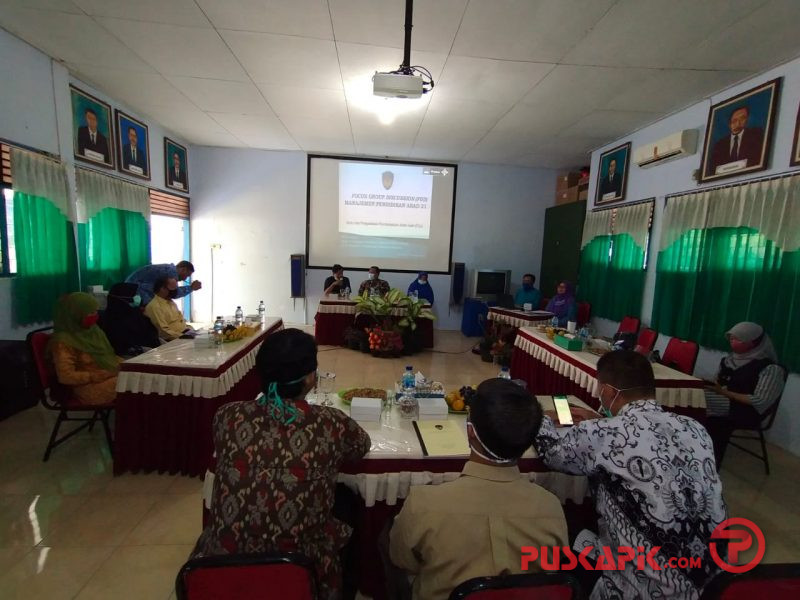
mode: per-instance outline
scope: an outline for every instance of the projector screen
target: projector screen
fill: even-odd
[[[448,164],[400,162],[309,155],[308,169],[308,220],[307,251],[309,268],[328,268],[337,262],[347,268],[368,268],[374,264],[386,271],[427,271],[433,273],[447,273],[450,269],[457,166]]]

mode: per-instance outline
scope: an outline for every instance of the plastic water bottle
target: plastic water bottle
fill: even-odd
[[[262,324],[265,323],[266,315],[266,309],[265,304],[263,300],[261,300],[258,307],[258,313],[259,319]]]
[[[588,340],[590,336],[588,328],[586,326],[582,326],[578,332],[578,336],[585,344]]]
[[[343,291],[344,297],[345,299],[349,299],[350,297],[351,291],[349,287],[345,287]]]
[[[224,320],[222,316],[217,316],[214,325],[213,329],[214,345],[218,346],[222,345],[223,341],[223,336],[224,332],[225,324]]]
[[[403,390],[409,390],[413,392],[415,387],[416,383],[415,377],[413,371],[413,367],[409,365],[410,366],[406,366],[405,371],[402,376],[402,386]]]
[[[241,306],[237,306],[237,308],[235,312],[235,322],[237,326],[239,326],[243,324],[244,320],[244,314],[242,309]]]
[[[558,317],[554,316],[551,321],[551,326],[555,328],[559,327],[559,321]]]
[[[503,366],[498,374],[498,378],[510,380],[511,378],[509,367]]]

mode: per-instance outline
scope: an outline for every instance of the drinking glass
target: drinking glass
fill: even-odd
[[[333,390],[336,376],[335,373],[324,371],[318,371],[318,384],[320,389],[322,400],[320,403],[323,406],[332,406],[333,402],[330,398],[330,394]]]

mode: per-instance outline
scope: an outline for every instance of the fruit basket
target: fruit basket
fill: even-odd
[[[475,391],[475,386],[463,386],[458,390],[452,391],[445,395],[445,400],[448,406],[448,412],[452,414],[467,414],[466,399],[467,396]]]

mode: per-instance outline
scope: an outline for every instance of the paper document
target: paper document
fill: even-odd
[[[412,422],[420,442],[424,456],[440,457],[451,456],[464,456],[469,455],[470,449],[464,431],[459,421],[442,419],[444,420],[414,421]]]

